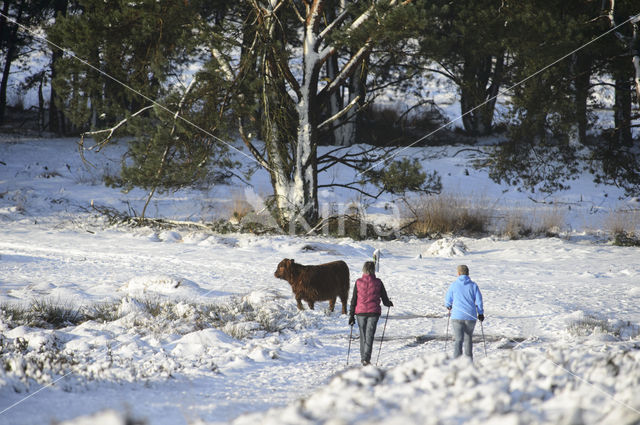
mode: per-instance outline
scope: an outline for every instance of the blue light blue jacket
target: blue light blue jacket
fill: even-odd
[[[452,283],[449,288],[445,297],[445,307],[452,307],[451,314],[451,319],[464,320],[476,320],[478,314],[484,314],[483,307],[483,301],[482,296],[477,284],[470,279],[468,275],[460,275],[457,280]]]

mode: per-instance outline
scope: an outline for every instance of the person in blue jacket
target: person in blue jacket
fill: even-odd
[[[476,318],[482,322],[484,318],[483,302],[482,295],[477,284],[469,278],[469,268],[465,265],[458,265],[457,270],[458,277],[450,286],[445,297],[445,306],[449,311],[454,337],[454,359],[462,355],[464,346],[464,355],[473,358],[472,343],[472,337],[476,322]]]

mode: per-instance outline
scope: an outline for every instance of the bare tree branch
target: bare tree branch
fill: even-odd
[[[360,96],[358,95],[347,105],[343,109],[326,120],[318,125],[317,128],[320,129],[334,121],[338,120],[339,119],[347,113],[351,108],[357,104],[360,99]]]
[[[343,67],[335,79],[323,88],[317,95],[322,95],[332,93],[345,83],[353,71],[364,59],[369,52],[372,46],[372,40],[370,37],[363,45],[349,60]]]
[[[292,0],[290,0],[291,6],[295,13],[301,23],[304,23],[305,21],[304,17],[302,15],[295,4],[296,3]]]
[[[130,119],[139,115],[148,110],[153,108],[153,104],[143,108],[126,118],[122,120],[113,127],[106,129],[82,133],[79,143],[79,149],[82,161],[92,166],[93,166],[84,156],[84,150],[96,150],[98,153],[105,145],[111,141],[116,131],[127,123]],[[85,148],[84,143],[85,136],[95,136],[106,133],[108,135],[102,140],[89,148]]]
[[[318,35],[318,43],[319,43],[325,40],[327,36],[333,32],[348,16],[348,11],[344,10]]]
[[[239,133],[244,143],[262,167],[268,170],[271,168],[269,164],[264,157],[259,151],[251,142],[245,132],[242,123],[242,119],[239,117],[238,122]]]
[[[382,189],[375,195],[355,186],[356,182],[351,182],[353,183],[343,184],[338,183],[320,184],[319,183],[318,188],[333,187],[340,187],[348,189],[353,190],[373,199],[377,199],[384,193],[384,189]]]

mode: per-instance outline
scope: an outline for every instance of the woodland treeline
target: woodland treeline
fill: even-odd
[[[384,192],[437,192],[441,186],[437,174],[423,171],[418,161],[393,157],[401,146],[454,142],[473,144],[482,136],[499,135],[501,139],[486,165],[493,179],[531,190],[550,192],[567,188],[573,176],[587,168],[598,181],[616,184],[638,196],[640,185],[640,143],[633,128],[640,126],[640,4],[633,0],[537,0],[525,1],[497,0],[231,0],[14,0],[0,2],[0,51],[2,74],[0,89],[0,125],[6,119],[8,87],[39,91],[38,120],[39,129],[60,135],[82,135],[85,143],[107,144],[112,137],[131,136],[129,150],[119,181],[110,182],[124,187],[143,186],[152,193],[226,176],[237,164],[230,159],[231,140],[239,140],[258,165],[269,171],[274,190],[273,207],[283,222],[302,219],[310,223],[318,221],[318,174],[340,163],[359,170],[355,181],[330,183],[375,197]],[[426,80],[437,77],[447,79],[456,89],[462,130],[436,130],[448,123],[435,98],[417,94]],[[392,93],[399,99],[396,107],[377,102],[378,97]],[[335,146],[320,156],[318,145]]]

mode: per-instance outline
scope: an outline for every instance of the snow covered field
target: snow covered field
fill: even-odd
[[[617,209],[638,209],[637,199],[619,199],[619,189],[593,185],[588,177],[576,181],[570,191],[557,195],[547,208],[562,209],[561,237],[508,240],[500,237],[353,241],[346,238],[214,234],[203,230],[164,230],[110,226],[90,208],[90,204],[140,211],[146,193],[137,189],[126,194],[103,185],[102,176],[118,171],[121,145],[87,157],[96,167],[84,167],[72,139],[35,139],[0,136],[0,306],[0,424],[124,424],[126,418],[153,424],[364,424],[637,424],[640,419],[640,257],[638,249],[607,244],[606,225]],[[297,311],[288,283],[272,276],[278,262],[287,257],[306,265],[342,259],[350,266],[352,284],[375,249],[383,251],[379,275],[394,303],[379,349],[385,316],[380,320],[374,354],[379,366],[358,367],[358,340],[353,339],[348,367],[349,329],[346,316],[326,311],[329,303],[318,303],[315,310]],[[457,153],[459,146],[408,151],[408,155],[424,155],[426,168],[439,170],[448,193],[487,200],[498,210],[542,214],[547,200],[491,183],[484,172],[468,167],[478,152]],[[474,363],[451,359],[443,297],[460,263],[466,263],[484,295],[486,321],[475,333]],[[251,195],[259,199],[270,192],[265,173],[256,172],[249,192],[241,185],[185,190],[157,197],[149,209],[151,215],[184,220],[208,220],[229,215],[233,198]],[[25,326],[19,312],[38,307],[63,306],[70,322],[56,326]],[[322,191],[320,201],[347,204],[354,194]],[[373,214],[392,214],[383,201],[370,207]]]

